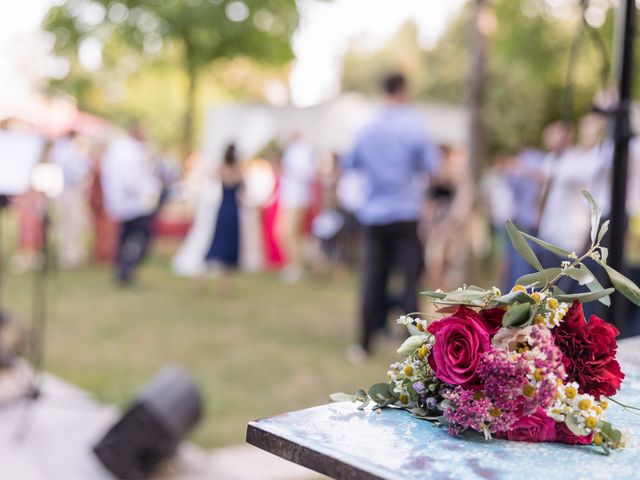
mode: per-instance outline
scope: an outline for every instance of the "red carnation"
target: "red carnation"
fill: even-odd
[[[615,358],[617,347],[615,337],[620,333],[614,326],[605,322],[597,316],[592,315],[589,322],[585,321],[582,304],[575,300],[564,321],[554,331],[556,338],[555,342],[562,352],[564,356],[563,362],[570,381],[575,381],[581,386],[581,392],[591,394],[597,398],[602,395],[607,396],[612,396],[617,392],[624,377],[619,364]]]
[[[490,336],[493,336],[502,326],[502,320],[505,313],[505,309],[501,308],[492,308],[481,310],[479,313],[482,322]]]
[[[555,425],[555,441],[559,443],[563,443],[573,445],[588,445],[592,443],[593,437],[593,433],[585,436],[578,436],[572,433],[569,429],[564,422],[556,422]]]

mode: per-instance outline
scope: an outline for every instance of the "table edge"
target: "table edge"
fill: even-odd
[[[247,427],[246,442],[267,452],[337,480],[385,480],[383,478],[349,464],[339,459],[305,446],[299,444],[261,428],[254,422],[250,422]],[[327,458],[331,458],[331,466],[327,465]]]

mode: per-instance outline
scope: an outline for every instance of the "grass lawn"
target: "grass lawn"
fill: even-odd
[[[179,363],[199,382],[206,401],[205,418],[194,432],[193,440],[205,448],[241,443],[244,439],[246,423],[251,419],[326,403],[329,393],[337,391],[353,392],[357,389],[385,379],[388,364],[395,359],[396,342],[380,343],[377,354],[366,364],[355,368],[346,361],[344,352],[354,335],[357,286],[355,277],[325,282],[308,279],[296,286],[283,286],[274,274],[242,274],[236,277],[233,296],[221,297],[212,282],[205,293],[194,294],[190,280],[172,275],[166,257],[156,256],[142,268],[138,284],[129,290],[113,285],[110,271],[94,267],[75,272],[55,272],[51,280],[51,316],[47,336],[46,369],[55,374],[92,392],[100,399],[124,407],[151,375],[167,363]],[[10,311],[23,322],[29,320],[32,290],[32,274],[8,276],[5,283],[5,301]]]

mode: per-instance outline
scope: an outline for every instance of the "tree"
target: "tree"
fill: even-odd
[[[196,94],[201,75],[207,66],[217,59],[245,56],[267,64],[284,64],[292,58],[290,39],[297,25],[298,15],[295,0],[154,0],[145,2],[137,0],[68,0],[51,8],[45,18],[43,27],[54,35],[54,52],[68,59],[74,75],[71,80],[60,82],[83,100],[93,76],[81,63],[83,52],[92,47],[102,49],[103,59],[100,76],[108,92],[110,77],[127,75],[152,59],[176,60],[186,75],[185,97],[186,101],[183,124],[182,145],[185,154],[192,147]]]
[[[494,153],[499,150],[516,151],[524,145],[539,145],[543,125],[568,113],[571,120],[588,111],[595,92],[602,86],[603,58],[591,35],[583,35],[573,77],[573,110],[565,112],[565,93],[568,65],[572,43],[582,17],[577,3],[570,11],[560,12],[552,10],[552,3],[545,0],[491,0],[495,22],[487,39],[489,51],[486,68],[484,111],[488,153]],[[462,104],[468,102],[471,34],[470,24],[475,0],[466,4],[448,26],[436,45],[430,51],[419,50],[416,36],[399,32],[380,50],[363,55],[353,48],[347,55],[343,66],[343,86],[369,93],[373,91],[373,80],[355,72],[365,70],[369,61],[391,68],[405,68],[397,59],[402,51],[418,51],[413,70],[408,70],[417,98],[423,100]],[[609,9],[602,25],[595,30],[603,40],[605,50],[609,53],[612,34],[612,13]],[[419,76],[411,73],[416,69],[421,70]],[[635,85],[640,89],[640,75]],[[405,24],[401,30],[411,31]]]

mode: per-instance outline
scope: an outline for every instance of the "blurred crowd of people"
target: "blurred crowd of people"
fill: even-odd
[[[11,260],[12,269],[19,272],[30,269],[38,265],[44,251],[45,239],[52,239],[57,266],[69,270],[78,268],[90,261],[105,264],[113,263],[117,280],[124,285],[132,280],[135,268],[145,255],[152,230],[153,220],[162,203],[163,197],[170,182],[166,169],[159,168],[163,163],[146,139],[142,126],[134,121],[128,130],[107,142],[97,141],[72,129],[57,139],[47,139],[28,126],[16,121],[5,124],[0,132],[6,149],[7,161],[3,168],[5,176],[13,178],[0,193],[7,200],[6,205],[14,208],[17,218],[17,249]],[[34,180],[38,172],[45,175],[40,183]],[[56,168],[40,169],[43,165]]]
[[[526,147],[517,153],[498,153],[476,184],[465,147],[437,145],[427,136],[423,119],[411,108],[406,77],[396,72],[384,80],[385,99],[376,116],[357,134],[349,151],[327,155],[318,152],[299,131],[291,132],[285,144],[245,158],[233,141],[215,159],[206,159],[213,168],[194,170],[191,156],[181,168],[171,164],[146,139],[143,126],[136,122],[109,141],[97,142],[74,131],[52,141],[41,140],[42,147],[34,164],[57,165],[64,183],[53,199],[29,183],[19,193],[3,192],[19,218],[19,250],[12,264],[19,271],[30,267],[37,259],[43,243],[43,214],[52,206],[57,257],[60,267],[73,270],[91,260],[113,264],[115,278],[123,286],[132,282],[136,268],[147,252],[163,206],[188,191],[189,178],[206,174],[205,188],[216,193],[207,210],[206,248],[197,254],[200,265],[197,285],[203,288],[211,275],[218,276],[221,292],[228,292],[234,270],[278,269],[282,283],[296,283],[308,272],[327,276],[362,264],[359,311],[359,337],[347,356],[356,363],[368,357],[377,334],[386,335],[389,316],[420,310],[417,295],[419,287],[453,289],[470,278],[507,289],[532,268],[516,254],[504,232],[504,223],[510,218],[521,230],[572,251],[581,252],[589,240],[590,213],[579,191],[588,188],[601,206],[604,219],[608,218],[612,167],[612,143],[607,132],[607,116],[595,111],[580,119],[576,132],[568,122],[556,121],[545,127],[541,140],[542,148]],[[633,140],[630,151],[629,191],[630,247],[640,243],[640,142]],[[544,266],[558,266],[560,259],[541,249],[538,254]],[[20,128],[3,125],[2,136],[25,134]],[[637,249],[629,248],[630,261],[640,264],[633,254]],[[487,260],[474,273],[478,258]]]

